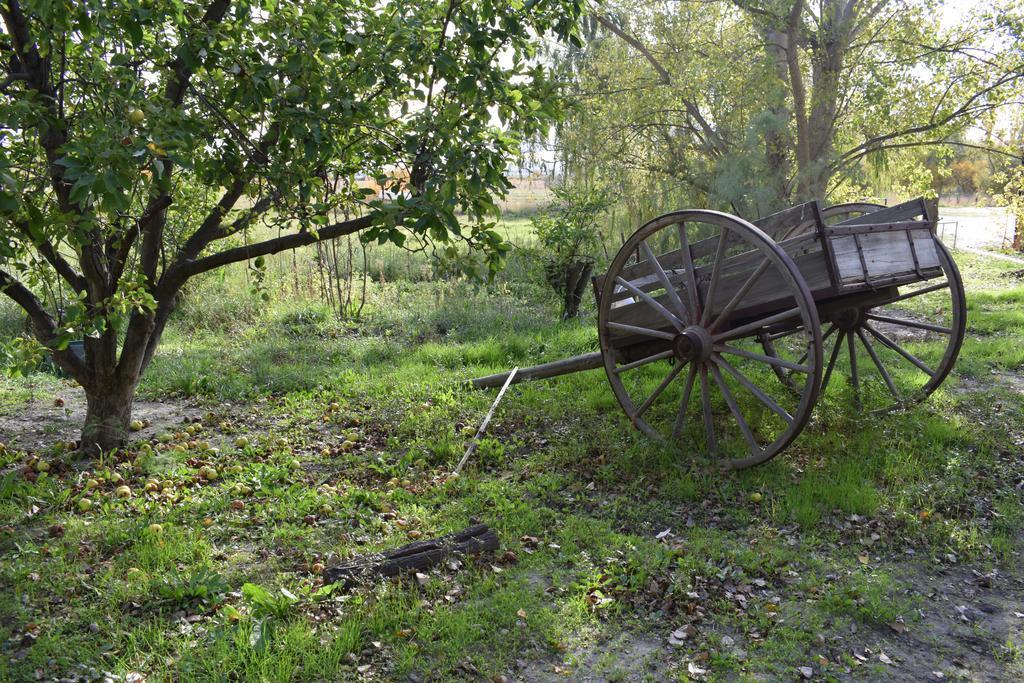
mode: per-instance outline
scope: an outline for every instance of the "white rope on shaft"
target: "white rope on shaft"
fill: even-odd
[[[519,370],[517,365],[509,374],[504,384],[498,394],[467,450],[455,469],[454,473],[459,474],[464,465],[475,450],[499,403]]]

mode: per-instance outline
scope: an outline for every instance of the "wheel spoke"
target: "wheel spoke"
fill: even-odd
[[[620,331],[672,341],[677,335],[668,332],[637,326],[614,322],[608,322],[607,327]]]
[[[936,291],[951,287],[948,280],[941,283],[920,289],[905,293],[890,301],[883,305],[888,305]]]
[[[690,301],[692,314],[690,320],[695,321],[703,318],[699,302],[699,293],[696,282],[694,266],[687,233],[686,231],[685,222],[680,222],[678,226],[685,271],[687,280],[688,297]]]
[[[721,265],[724,259],[728,233],[725,228],[721,228],[720,236],[716,251],[715,258],[712,268],[712,273],[699,325],[706,326],[710,318],[720,274]],[[692,268],[692,259],[690,262]]]
[[[738,407],[732,394],[724,381],[716,364],[710,364],[710,370],[716,383],[721,391],[728,406],[739,426],[741,431],[748,443],[751,449],[751,455],[756,456],[762,451],[758,443]]]
[[[835,332],[837,328],[834,324],[830,324],[828,329],[822,336],[822,341],[825,341],[829,336]]]
[[[706,366],[700,366],[700,379],[702,398],[703,417],[707,441],[708,453],[713,456],[717,456],[717,443],[714,430],[709,383],[707,378],[708,372]]]
[[[640,367],[649,363],[675,356],[673,350],[668,350],[653,355],[615,368],[614,371],[617,374]]]
[[[741,288],[737,291],[727,305],[710,326],[708,329],[711,333],[722,323],[726,321],[735,308],[746,295],[754,284],[766,270],[770,264],[769,260],[765,257],[759,265],[748,278]]]
[[[822,382],[821,389],[821,393],[824,393],[827,387],[833,370],[842,347],[843,339],[846,333],[843,331],[839,333],[832,351]]]
[[[747,335],[768,325],[795,317],[801,315],[802,311],[799,307],[796,307],[770,316],[713,336],[713,342],[719,343]]]
[[[798,325],[794,327],[785,331],[771,334],[768,335],[768,340],[773,341],[788,337],[803,331],[803,325]]]
[[[822,336],[822,343],[824,343],[837,329],[833,323],[826,332]],[[809,356],[809,350],[804,352],[804,353],[798,361],[798,363],[803,363]]]
[[[853,333],[848,331],[846,337],[847,338],[851,373],[851,381],[854,391],[855,407],[860,408],[861,402],[859,380],[856,353]]]
[[[868,337],[861,328],[857,328],[856,332],[861,341],[875,365],[889,390],[897,400],[900,400],[899,393],[893,381],[881,362],[873,345]]]
[[[681,363],[677,363],[650,396],[635,412],[634,418],[639,418],[655,401],[682,370],[686,366]]]
[[[869,313],[865,317],[872,320],[918,329],[936,332],[948,335],[952,335],[952,328],[908,320]]]
[[[632,293],[650,306],[667,320],[681,332],[685,329],[685,325],[680,319],[647,293],[637,287],[620,276],[616,276],[616,281]]]
[[[639,244],[641,251],[651,266],[671,302],[676,309],[677,314],[684,320],[693,319],[688,313],[674,286],[671,282],[658,260],[655,256],[645,240],[641,240]]]
[[[739,382],[745,387],[759,400],[767,407],[784,419],[789,424],[793,424],[793,417],[783,408],[769,396],[759,388],[737,369],[716,353],[712,358],[715,362],[723,367]]]
[[[892,350],[897,352],[914,365],[931,377],[935,377],[935,372],[924,363],[881,332],[866,323],[863,325],[870,333],[884,345]]]
[[[713,350],[720,353],[728,353],[776,366],[785,368],[797,372],[807,373],[811,372],[812,368],[808,366],[793,362],[777,357],[763,355],[722,344],[713,344]],[[807,354],[805,354],[800,363],[807,358]]]
[[[614,308],[620,305],[626,305],[630,303],[635,303],[638,301],[634,295],[629,297],[623,297],[613,303],[611,307]],[[617,283],[613,291],[615,294],[619,294],[627,290]]]
[[[676,418],[672,433],[673,440],[677,440],[682,432],[686,419],[686,412],[690,399],[691,394],[695,381],[697,373],[697,368],[696,364],[690,364],[690,370],[687,377],[679,412]]]

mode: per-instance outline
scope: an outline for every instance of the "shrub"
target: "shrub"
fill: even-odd
[[[543,252],[546,276],[549,283],[563,299],[562,318],[566,319],[578,316],[580,304],[594,265],[593,255],[599,236],[596,219],[607,210],[612,202],[605,190],[591,189],[580,189],[564,186],[553,190],[556,198],[552,204],[533,218],[533,225]]]

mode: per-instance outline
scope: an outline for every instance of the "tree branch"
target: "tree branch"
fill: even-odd
[[[173,76],[166,86],[165,97],[175,108],[181,104],[193,74],[193,70],[187,66],[185,59],[180,52],[170,64]],[[207,29],[221,22],[230,6],[230,0],[214,0],[207,8],[201,20],[203,27]],[[188,43],[184,40],[185,44],[182,49],[190,49]]]
[[[594,18],[600,24],[640,53],[656,71],[661,85],[670,85],[672,80],[668,71],[646,46],[637,38],[618,26],[603,14],[595,13]],[[701,112],[699,107],[689,98],[680,97],[688,115],[694,119],[703,132],[706,139],[710,141],[714,150],[724,153],[728,147],[727,143],[707,120]]]
[[[786,59],[790,78],[790,84],[794,105],[794,112],[796,120],[797,134],[798,173],[806,173],[810,165],[811,159],[809,138],[810,134],[807,116],[806,90],[804,85],[797,47],[797,40],[800,23],[800,17],[803,10],[803,0],[795,0],[787,20],[787,31]]]
[[[166,209],[155,213],[143,235],[140,256],[140,267],[151,286],[155,286],[157,265],[159,251],[163,243],[163,230],[166,223]],[[186,37],[179,49],[177,55],[170,65],[173,74],[166,86],[164,95],[174,108],[180,106],[189,87],[193,72],[182,53],[192,47]],[[230,0],[213,0],[207,8],[201,20],[204,29],[208,29],[223,20],[230,6]],[[164,181],[169,183],[173,170],[173,164],[164,156]]]
[[[21,307],[30,317],[38,333],[47,335],[47,339],[56,335],[56,323],[36,296],[18,280],[4,271],[0,269],[0,290]]]
[[[54,269],[75,291],[82,292],[86,291],[87,285],[85,278],[76,271],[67,260],[61,256],[53,245],[46,241],[37,241],[33,236],[27,224],[17,220],[14,224],[39,253]]]
[[[9,87],[14,83],[20,81],[27,81],[29,78],[28,74],[23,72],[9,74],[0,84],[0,93],[6,94]]]
[[[842,160],[838,160],[831,165],[834,174],[851,166],[869,154],[889,149],[897,149],[934,146],[948,146],[979,150],[988,153],[1002,156],[1024,162],[1020,154],[1016,154],[997,148],[977,144],[937,139],[939,140],[931,140],[899,143],[885,144],[863,150],[854,156]]]
[[[121,242],[113,259],[111,270],[111,286],[116,286],[124,272],[132,248],[138,236],[146,231],[150,223],[163,211],[171,205],[172,199],[166,193],[152,199],[149,204],[135,224],[134,229],[125,231],[121,236]]]
[[[91,373],[85,362],[75,354],[67,350],[56,350],[53,343],[56,336],[56,322],[33,293],[19,281],[4,271],[0,269],[0,292],[5,294],[21,307],[29,316],[32,321],[35,335],[51,352],[61,367],[68,371],[81,386],[87,387],[91,380]]]
[[[229,249],[195,260],[184,261],[172,269],[161,282],[161,298],[177,290],[184,281],[198,274],[229,264],[275,253],[358,232],[370,227],[378,217],[374,212],[364,216],[340,222],[321,228],[315,233],[305,231],[283,236],[249,245]]]
[[[11,40],[13,51],[25,74],[28,85],[40,95],[45,104],[52,121],[43,118],[38,127],[39,140],[47,158],[51,181],[60,209],[68,214],[73,208],[69,200],[70,184],[63,181],[64,169],[55,162],[60,158],[60,150],[68,140],[65,128],[57,123],[63,120],[57,105],[57,98],[50,82],[50,69],[49,60],[42,57],[29,31],[27,20],[18,0],[7,0],[6,4],[0,6],[0,11]]]
[[[662,83],[666,85],[671,84],[671,78],[668,72],[660,62],[641,41],[618,26],[607,17],[600,13],[595,13],[591,16],[602,26],[623,40],[629,45],[639,52],[657,72]]]
[[[987,87],[972,94],[959,108],[939,119],[934,119],[928,123],[915,126],[899,131],[895,131],[875,136],[852,148],[838,157],[837,163],[841,163],[846,159],[857,154],[862,151],[876,148],[880,144],[896,138],[927,132],[934,130],[958,118],[975,112],[974,103],[983,96],[1010,82],[1024,78],[1024,71],[1016,70],[1005,74],[995,82]],[[993,108],[997,105],[989,105],[988,109]]]
[[[231,231],[222,231],[222,220],[243,195],[248,182],[257,170],[254,166],[264,163],[269,150],[278,141],[280,134],[280,126],[276,121],[254,148],[256,158],[248,164],[225,191],[218,203],[214,206],[195,232],[191,235],[179,251],[175,261],[183,262],[197,257],[202,250],[212,242],[231,234]]]

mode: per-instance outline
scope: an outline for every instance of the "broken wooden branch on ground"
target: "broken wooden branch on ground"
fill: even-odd
[[[496,533],[485,525],[478,524],[457,532],[432,539],[411,543],[389,551],[359,556],[343,564],[325,569],[323,574],[324,584],[343,582],[350,584],[378,576],[393,577],[404,571],[419,570],[435,565],[454,555],[478,554],[495,550],[500,546]]]

